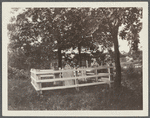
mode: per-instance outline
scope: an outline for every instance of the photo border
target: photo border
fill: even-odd
[[[137,110],[135,113],[134,111],[136,110],[126,110],[121,111],[117,110],[111,110],[107,111],[101,110],[98,111],[99,112],[98,115],[94,115],[97,111],[92,111],[93,113],[90,113],[91,111],[85,110],[85,111],[44,111],[18,111],[8,111],[7,108],[8,105],[7,100],[8,99],[7,92],[8,87],[7,86],[7,45],[6,41],[4,39],[6,35],[7,30],[5,25],[4,20],[6,17],[4,12],[5,10],[8,6],[8,3],[10,6],[10,4],[14,7],[19,4],[23,4],[23,5],[27,4],[31,7],[32,7],[31,3],[32,1],[28,3],[20,2],[2,2],[2,43],[2,84],[0,85],[4,85],[2,87],[2,110],[3,116],[27,116],[28,113],[28,116],[77,116],[93,116],[93,117],[97,116],[101,116],[103,114],[102,116],[143,116],[148,116],[148,105],[149,104],[148,99],[147,102],[143,102],[143,106],[144,105],[148,104],[147,109],[146,107],[144,108],[143,109],[144,112],[140,115],[140,110]],[[148,2],[138,2],[140,1],[136,2],[140,5],[144,5],[145,8],[143,8],[143,19],[145,19],[143,23],[143,29],[145,32],[144,36],[142,37],[146,37],[147,41],[145,42],[146,44],[147,45],[143,46],[143,71],[144,69],[143,78],[146,78],[147,78],[147,81],[149,84],[148,79],[148,69],[149,69],[147,65],[148,65],[148,46],[149,42],[148,37],[148,20],[147,20],[149,16],[148,15]],[[106,5],[111,4],[114,8],[114,6],[119,3],[116,2],[105,2]],[[63,2],[57,2],[58,5],[59,7],[65,7],[65,6],[64,2],[67,2],[65,1]],[[125,2],[129,4],[128,7],[133,7],[134,5],[136,6],[137,4],[135,5],[135,2]],[[147,90],[147,92],[148,92],[148,84],[143,86],[143,91],[144,91]],[[148,93],[142,93],[144,98],[144,94],[148,97]],[[41,6],[43,2],[40,2],[40,4],[38,4],[38,0],[36,3],[37,4]],[[73,2],[66,1],[68,2],[66,3],[71,5]],[[56,1],[52,1],[51,3],[56,5]],[[77,7],[84,7],[76,2],[74,2],[80,6]],[[124,2],[120,2],[120,3],[125,5],[125,3]],[[144,79],[143,79],[143,83],[145,82],[146,80]],[[59,6],[60,3],[64,4]],[[33,7],[35,7],[35,3],[34,3]],[[90,3],[89,7],[91,5],[91,1]],[[112,114],[109,115],[108,112]],[[78,2],[81,3],[85,3],[83,2]],[[97,3],[101,3],[101,0],[100,2]],[[147,89],[144,89],[145,88],[147,88]],[[48,113],[51,112],[53,113]],[[58,114],[58,112],[59,112],[59,115]],[[67,113],[70,112],[69,114]],[[128,113],[131,112],[133,113]],[[47,2],[46,4],[48,4]],[[144,11],[145,9],[145,13]],[[146,99],[142,99],[144,100]],[[134,112],[134,115],[133,114]]]

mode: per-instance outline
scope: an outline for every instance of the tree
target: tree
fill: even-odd
[[[41,62],[47,57],[48,57],[47,60],[50,60],[55,49],[57,49],[58,65],[60,68],[62,65],[62,58],[61,51],[64,49],[69,48],[70,44],[69,46],[67,39],[68,22],[67,24],[66,19],[65,13],[67,12],[67,9],[63,8],[28,8],[24,10],[24,12],[18,15],[16,21],[15,19],[15,23],[13,23],[10,25],[8,25],[8,27],[10,38],[14,43],[15,41],[14,46],[16,47],[23,48],[26,53],[27,57],[29,57],[31,55],[32,58],[32,50],[31,52],[32,47],[35,47],[34,52],[38,58],[38,61]],[[14,25],[15,29],[12,30],[12,29]]]
[[[15,23],[8,25],[8,29],[10,29],[10,37],[13,41],[12,42],[14,48],[19,47],[23,49],[27,57],[32,57],[33,50],[43,49],[38,51],[37,55],[39,56],[41,60],[45,55],[41,56],[42,53],[38,54],[40,52],[44,51],[46,46],[46,53],[50,48],[52,53],[55,48],[56,50],[57,48],[59,68],[62,64],[62,56],[61,51],[68,49],[72,47],[74,48],[78,47],[80,63],[81,67],[81,47],[88,48],[95,50],[98,44],[102,45],[103,48],[110,50],[110,46],[111,48],[114,44],[116,73],[115,86],[117,88],[121,86],[121,76],[120,55],[118,41],[118,36],[125,40],[131,41],[132,46],[131,46],[133,50],[137,50],[138,45],[139,41],[139,33],[142,28],[142,24],[140,20],[142,17],[142,8],[126,8],[98,8],[94,9],[84,8],[31,8],[27,9],[22,13],[18,15]],[[123,27],[121,31],[118,28]]]
[[[15,50],[10,50],[8,46],[8,66],[17,68],[18,69],[26,69],[27,68],[27,64],[25,63],[26,59],[26,57],[21,49]]]
[[[102,12],[103,16],[102,15],[103,19],[101,22],[103,23],[98,24],[98,29],[100,33],[104,33],[106,37],[110,36],[110,37],[106,39],[109,39],[114,44],[115,58],[116,76],[115,83],[115,87],[118,88],[121,86],[121,72],[120,59],[120,55],[118,41],[118,36],[120,36],[123,38],[121,39],[126,39],[127,36],[127,40],[130,40],[134,43],[132,44],[136,44],[136,46],[134,46],[134,48],[138,46],[137,44],[140,43],[136,40],[138,40],[138,33],[139,33],[141,28],[141,24],[142,24],[140,20],[142,17],[142,9],[140,8],[99,8],[95,11],[98,12]],[[119,32],[119,27],[121,27],[124,26],[123,30]],[[97,39],[100,40],[102,39]]]
[[[66,20],[70,23],[71,27],[70,26],[71,30],[69,31],[70,35],[71,42],[73,49],[77,48],[78,50],[79,55],[79,59],[78,59],[80,63],[79,64],[80,68],[82,65],[82,60],[81,62],[82,58],[81,53],[83,48],[86,48],[88,50],[93,50],[97,48],[97,45],[93,44],[95,43],[91,34],[92,34],[91,31],[92,31],[89,27],[95,20],[96,19],[92,20],[90,19],[92,18],[91,9],[89,8],[71,8],[71,9],[67,14],[67,16],[68,20]]]
[[[21,21],[17,23],[18,22],[13,22],[17,19],[13,19],[15,20],[11,22],[13,23],[8,24],[8,26],[7,26],[9,33],[8,31],[8,35],[10,40],[9,46],[9,50],[12,50],[10,51],[15,53],[11,53],[14,55],[17,55],[15,54],[16,52],[18,56],[17,58],[16,56],[14,57],[15,61],[16,61],[18,57],[21,57],[23,56],[25,58],[22,58],[23,60],[21,61],[25,62],[25,60],[24,59],[28,60],[28,58],[30,58],[32,54],[32,50],[34,47],[35,46],[31,45],[31,38],[30,38],[26,35],[21,36],[23,35],[21,34],[25,34],[25,33],[24,29],[21,30],[23,31],[19,30],[24,27],[21,27],[19,26],[24,25],[25,27],[25,22],[21,22]],[[17,53],[18,52],[18,50],[22,52],[23,53]],[[22,54],[24,55],[19,55]],[[30,65],[32,62],[29,64]],[[22,65],[21,63],[20,65]],[[24,67],[23,65],[22,67]],[[30,27],[29,28],[30,30]]]

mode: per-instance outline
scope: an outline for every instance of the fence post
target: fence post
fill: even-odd
[[[33,76],[35,80],[35,82],[33,79],[33,83],[37,89],[36,77],[36,71],[37,70],[33,69]]]
[[[78,82],[78,80],[76,74],[77,71],[75,67],[74,69],[74,74],[75,80],[76,90],[79,91]]]
[[[59,78],[61,78],[61,73],[60,71]],[[62,68],[59,68],[59,72],[61,69]]]
[[[111,79],[110,67],[108,67],[108,73],[110,74],[109,77],[109,83],[108,81],[109,85],[109,88],[111,88],[111,81],[110,83]]]
[[[61,78],[65,77],[63,76],[63,72],[61,72]],[[59,69],[63,71],[65,69],[61,68],[63,69]]]
[[[112,81],[113,83],[114,79],[114,75],[113,68],[114,67],[110,68],[110,73],[111,73],[110,77],[110,81],[111,87],[112,89],[114,87],[114,83],[111,84]],[[112,67],[112,64],[111,65]]]
[[[59,78],[63,78],[62,75],[63,75],[61,70],[64,70],[60,68],[59,67],[59,71],[61,71],[59,75]],[[64,85],[65,82],[63,81],[61,81],[60,84]],[[60,81],[56,82],[56,83],[60,83],[58,82]]]
[[[63,84],[62,85],[64,84],[64,80],[62,83],[62,81],[58,82],[60,81],[56,81],[55,84],[57,85],[61,84],[59,85]],[[62,78],[62,72],[59,73],[59,78]],[[59,68],[59,72],[60,71],[63,69]],[[55,79],[55,74],[54,77]]]
[[[53,79],[55,79],[55,73],[53,73]],[[56,81],[55,80],[53,84],[56,85]],[[53,70],[54,72],[54,69]]]
[[[95,72],[96,70],[96,82],[98,82],[97,70],[96,68]]]
[[[81,69],[81,76],[83,76],[83,67],[81,67],[82,71]]]
[[[41,91],[42,86],[40,82],[39,84],[38,82],[37,87],[40,91],[39,90],[39,94],[42,94],[42,89]],[[41,80],[41,79],[40,75],[35,74],[36,76],[36,80]],[[39,72],[41,70],[37,69],[36,68],[35,72]]]
[[[32,77],[34,77],[33,74],[33,67],[32,69],[31,67],[30,72],[31,83],[34,84],[33,81]]]
[[[85,76],[84,81],[86,81],[86,67],[83,67],[84,71],[83,69],[83,76]]]
[[[88,69],[88,61],[86,59],[86,66]]]
[[[111,78],[112,82],[114,80],[113,75],[113,68],[110,68]]]
[[[82,71],[81,69],[81,75],[83,78],[84,74],[84,67],[81,67]],[[84,78],[81,79],[82,81],[86,79]]]

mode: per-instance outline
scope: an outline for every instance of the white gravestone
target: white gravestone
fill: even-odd
[[[63,78],[75,77],[74,76],[74,75],[73,71],[69,71],[67,72],[63,72]],[[75,83],[75,81],[73,80],[65,80],[64,82],[64,86],[74,85]],[[65,64],[67,65],[63,68],[66,70],[70,70],[71,68],[69,64]]]

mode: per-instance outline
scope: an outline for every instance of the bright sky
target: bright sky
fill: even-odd
[[[7,26],[7,24],[8,24],[11,17],[15,15],[16,17],[17,14],[22,12],[22,9],[21,9],[17,12],[14,14],[11,13],[11,8],[7,7],[9,8],[5,9],[6,10],[5,13],[6,14],[8,15],[5,15],[5,18],[3,23],[6,24],[3,26]],[[120,52],[124,51],[125,52],[129,52],[129,50],[128,41],[124,40],[121,40],[119,36],[118,39],[119,37],[119,48]],[[139,47],[142,51],[142,40],[141,39],[142,39],[141,35],[143,30],[141,30],[140,34],[140,42]],[[121,28],[120,27],[120,29],[121,29]],[[8,40],[8,42],[9,42],[9,41]]]
[[[119,43],[119,48],[120,52],[123,51],[128,52],[130,50],[128,45],[128,41],[124,40],[123,40],[119,37],[118,36],[119,40],[118,39]],[[143,43],[141,39],[142,39],[142,35],[140,35],[144,32],[143,31],[142,29],[140,33],[139,32],[140,38],[139,49],[143,50],[142,49],[142,43]],[[120,28],[121,30],[121,27]]]

